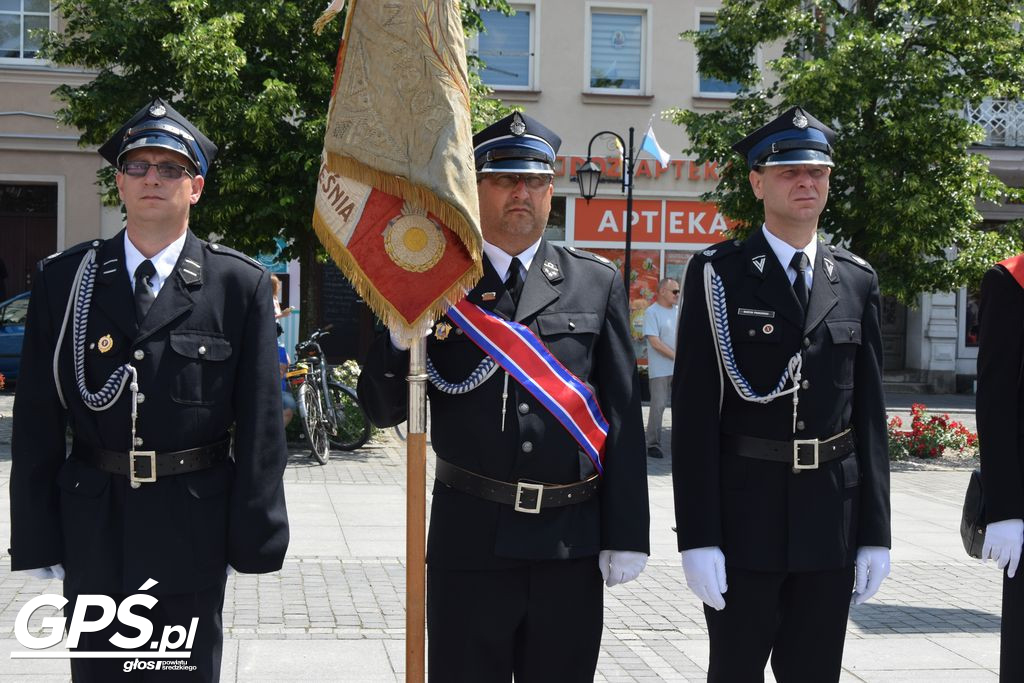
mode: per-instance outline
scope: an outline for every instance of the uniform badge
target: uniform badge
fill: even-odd
[[[481,296],[482,301],[494,301],[496,298],[496,292],[491,291],[489,292],[484,292]]]
[[[113,340],[110,334],[107,334],[100,338],[97,343],[97,348],[100,353],[105,353],[110,351],[113,347]]]
[[[526,125],[519,112],[514,112],[513,120],[510,125],[510,131],[513,135],[518,137],[523,135],[526,130]]]
[[[767,335],[768,335],[772,334],[774,330],[774,326],[771,324],[765,324],[762,329],[762,332]]]
[[[753,258],[752,262],[759,272],[762,273],[765,265],[766,255],[760,255]]]
[[[804,116],[802,112],[798,111],[794,116],[792,122],[795,127],[799,129],[806,129],[809,123],[808,119]]]
[[[436,324],[434,334],[436,340],[441,341],[447,339],[452,329],[452,325],[443,321]]]
[[[709,257],[713,256],[716,253],[717,249],[707,249],[702,252],[703,256]]]
[[[166,115],[166,111],[165,107],[161,104],[155,104],[149,108],[148,112],[151,116],[156,117],[162,117]]]
[[[550,261],[545,261],[542,265],[542,272],[549,280],[553,280],[559,278],[560,272],[558,266]]]
[[[832,279],[834,271],[834,264],[830,260],[822,258],[823,263],[826,273],[830,280]]]

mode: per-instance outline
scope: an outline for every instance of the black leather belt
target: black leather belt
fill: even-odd
[[[76,458],[108,473],[128,476],[134,488],[143,483],[154,482],[158,478],[207,469],[227,460],[230,448],[230,437],[213,444],[174,452],[134,451],[128,453],[112,451],[92,446],[76,441],[71,454]]]
[[[586,501],[595,495],[599,487],[599,475],[594,475],[585,480],[566,485],[546,484],[523,481],[510,483],[489,478],[469,471],[437,458],[435,476],[437,480],[459,491],[494,502],[511,505],[519,512],[537,514],[543,509],[568,506]]]
[[[789,463],[795,472],[808,469],[817,469],[820,463],[827,462],[848,455],[856,450],[855,438],[852,428],[823,440],[815,439],[779,441],[739,435],[721,434],[721,452],[749,458]]]

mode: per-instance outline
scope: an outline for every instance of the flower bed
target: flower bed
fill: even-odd
[[[978,437],[960,422],[951,419],[948,414],[938,415],[929,414],[924,404],[916,403],[911,406],[911,422],[909,431],[902,430],[903,420],[898,416],[892,417],[888,423],[889,451],[891,460],[900,460],[910,458],[933,459],[941,457],[948,451],[962,454],[968,449],[976,449]]]

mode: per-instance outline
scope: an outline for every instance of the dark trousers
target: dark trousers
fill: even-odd
[[[567,683],[592,681],[595,673],[603,625],[603,585],[596,557],[578,559],[542,561],[512,569],[476,571],[428,568],[427,585],[428,665],[430,680],[445,683],[508,683],[515,674],[516,683]]]
[[[704,609],[710,637],[710,653],[709,682],[736,683],[763,682],[765,666],[770,655],[773,673],[779,683],[825,683],[839,680],[849,607],[854,580],[854,566],[837,570],[792,573],[778,572],[758,572],[727,568],[726,608],[719,612],[705,605]]]
[[[196,666],[195,670],[153,670],[132,668],[131,672],[125,672],[126,666],[131,667],[135,660],[128,650],[124,659],[71,659],[72,678],[76,683],[145,682],[191,682],[214,683],[219,682],[223,642],[222,613],[226,579],[217,585],[202,591],[190,594],[157,596],[159,600],[151,611],[137,605],[132,610],[133,614],[146,617],[154,624],[152,640],[159,642],[166,626],[183,626],[187,631],[193,618],[198,618],[194,641],[190,649],[191,655],[184,663],[189,666]],[[117,632],[130,639],[139,635],[138,629],[121,624],[116,617],[110,625],[98,632],[81,634],[77,651],[116,650],[108,640]],[[70,625],[77,595],[64,592],[69,601],[64,610]],[[98,606],[90,606],[85,614],[88,620],[97,620],[103,611]],[[117,606],[127,596],[111,595]],[[151,652],[156,651],[147,644],[137,650]],[[146,664],[155,660],[141,659]]]
[[[1024,566],[1020,566],[1013,579],[1008,578],[1004,569],[1003,576],[1002,609],[1000,650],[1000,681],[1009,682],[1017,682],[1024,681],[1024,648],[1020,647],[1024,639],[1024,575]]]

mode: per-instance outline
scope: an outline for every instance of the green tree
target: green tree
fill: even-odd
[[[966,105],[987,98],[1020,98],[1024,87],[1024,39],[1020,30],[1024,4],[1009,0],[726,0],[718,14],[716,31],[683,33],[681,37],[696,42],[702,74],[741,84],[741,91],[728,109],[704,114],[677,109],[670,112],[674,122],[685,126],[691,141],[690,154],[723,163],[719,187],[707,195],[729,216],[739,221],[741,234],[762,222],[764,212],[749,190],[747,163],[730,150],[730,145],[792,105],[801,105],[838,132],[829,201],[819,227],[873,263],[884,292],[912,304],[919,292],[946,291],[977,282],[987,266],[1020,250],[1019,225],[1000,231],[980,231],[976,200],[999,202],[1023,197],[1019,189],[1009,188],[989,172],[987,158],[969,149],[983,138],[983,130],[962,117]],[[781,49],[781,56],[760,63],[757,56]],[[951,261],[945,255],[955,245],[959,257]]]
[[[311,29],[325,3],[258,0],[61,0],[53,5],[66,22],[64,30],[45,35],[42,55],[56,63],[97,71],[95,79],[79,87],[59,86],[54,93],[64,104],[58,113],[59,122],[79,129],[83,145],[100,145],[144,103],[157,96],[167,99],[220,146],[202,201],[195,208],[189,224],[198,235],[218,234],[225,243],[249,254],[274,253],[279,237],[287,242],[282,256],[301,260],[301,301],[303,334],[316,324],[320,310],[316,286],[326,255],[312,229],[311,222],[327,112],[344,15],[338,16],[319,36]],[[477,128],[504,109],[488,97],[489,91],[472,72],[474,122]],[[478,10],[494,8],[509,12],[505,0],[461,1],[463,24],[468,34],[482,27]],[[112,167],[101,170],[98,181],[108,203],[117,204]]]

